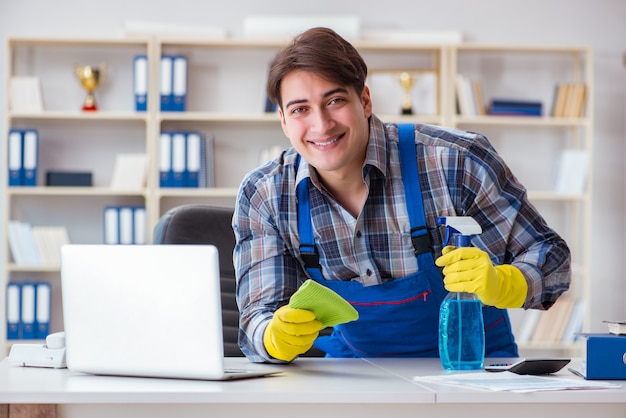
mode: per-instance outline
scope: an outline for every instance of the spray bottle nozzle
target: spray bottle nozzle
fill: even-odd
[[[454,235],[454,245],[460,247],[469,246],[470,242],[471,236],[480,234],[482,233],[482,229],[478,223],[471,217],[465,216],[449,216],[451,217],[442,216],[437,218],[437,224],[446,226],[446,235],[444,241],[444,246],[448,246],[452,238]]]

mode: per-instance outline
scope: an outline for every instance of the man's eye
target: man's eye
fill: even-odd
[[[304,112],[306,109],[303,107],[296,107],[291,110],[291,113],[296,114]]]
[[[329,105],[338,104],[340,104],[346,101],[345,100],[343,97],[337,97],[335,98],[334,98],[329,101]]]

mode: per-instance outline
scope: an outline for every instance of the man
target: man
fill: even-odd
[[[525,190],[483,135],[420,124],[400,129],[404,145],[409,141],[409,153],[399,151],[399,126],[381,122],[373,113],[365,63],[353,46],[330,29],[315,28],[302,33],[274,57],[267,82],[267,94],[278,106],[282,129],[293,145],[275,160],[249,173],[241,184],[232,225],[237,239],[234,258],[238,286],[237,295],[240,312],[240,349],[253,362],[291,361],[314,345],[333,357],[409,356],[438,356],[438,308],[447,291],[474,292],[485,306],[486,355],[517,356],[516,347],[505,308],[548,309],[570,285],[570,254],[566,244],[545,222],[528,201]],[[308,277],[340,294],[359,311],[359,320],[336,326],[331,336],[318,337],[322,324],[311,311],[288,307],[290,297]],[[473,216],[484,232],[473,240],[474,247],[442,250],[442,238],[435,222],[438,216]]]

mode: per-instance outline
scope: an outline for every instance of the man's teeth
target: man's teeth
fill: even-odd
[[[336,137],[326,142],[315,142],[316,145],[321,146],[326,146],[331,144],[337,141],[338,139],[338,137]]]

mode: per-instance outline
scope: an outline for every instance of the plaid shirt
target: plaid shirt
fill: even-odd
[[[315,241],[324,278],[328,280],[356,280],[367,286],[406,276],[417,271],[399,159],[397,125],[382,123],[375,115],[370,120],[370,135],[362,176],[368,188],[368,197],[360,215],[355,220],[324,187],[313,170],[303,158],[296,173],[296,150],[287,148],[280,157],[249,173],[240,186],[233,222],[237,243],[234,254],[234,262],[238,286],[237,296],[240,313],[240,344],[244,353],[253,361],[271,361],[263,346],[263,330],[277,308],[287,303],[290,297],[307,277],[299,256],[296,186],[300,180],[310,176],[310,202]],[[529,201],[525,190],[483,135],[458,130],[418,124],[415,128],[417,161],[427,226],[436,258],[441,254],[442,237],[436,223],[437,216],[471,216],[481,225],[483,233],[471,242],[488,253],[495,265],[512,264],[521,270],[528,282],[528,292],[524,308],[547,309],[570,286],[570,252],[564,240],[551,229]]]

